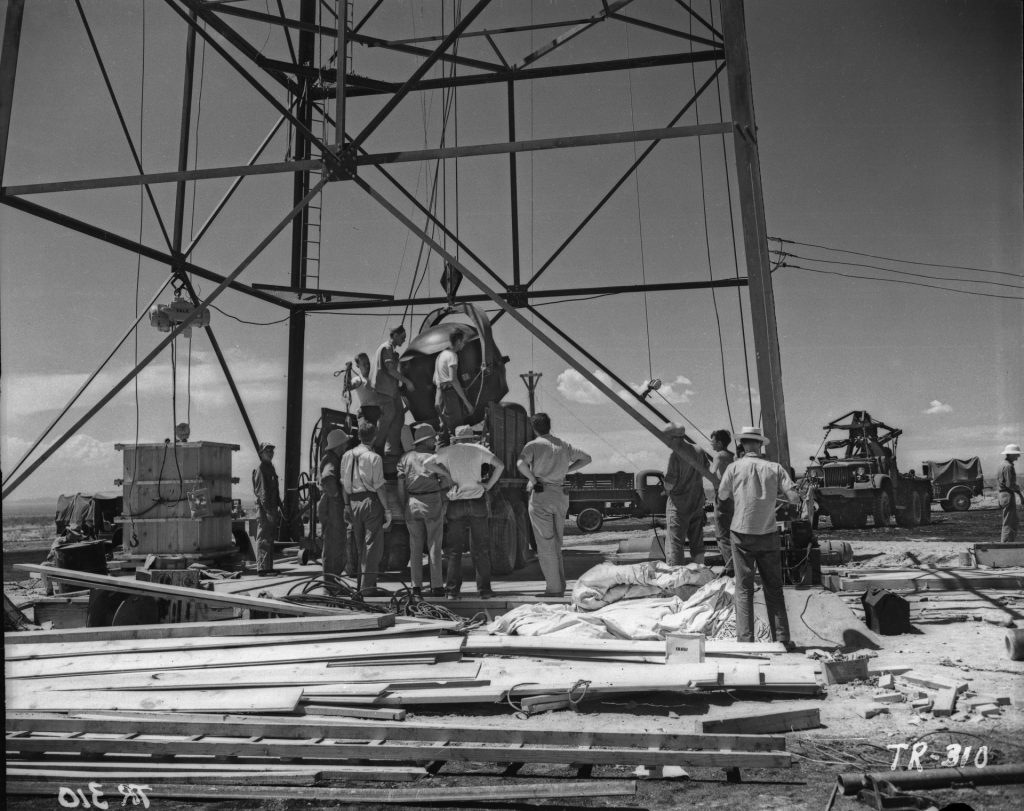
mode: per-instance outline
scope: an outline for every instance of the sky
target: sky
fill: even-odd
[[[1024,252],[1021,4],[1012,0],[800,1],[747,4],[748,39],[769,239],[791,460],[799,472],[821,443],[825,422],[856,408],[903,429],[899,456],[904,469],[931,459],[978,456],[991,476],[1005,444],[1024,441]],[[125,334],[167,277],[162,265],[3,206],[0,210],[0,451],[5,476]],[[540,279],[537,289],[718,279],[745,274],[730,146],[716,136],[665,140]],[[650,401],[671,420],[689,420],[699,434],[758,422],[759,406],[747,292],[692,290],[545,304],[542,311],[629,384],[640,389],[652,376],[665,383]],[[25,11],[4,185],[131,174],[135,169],[74,4],[66,0],[36,0]],[[161,442],[177,421],[190,421],[193,439],[239,444],[234,473],[245,482],[257,460],[205,335],[165,352],[12,494],[11,501],[113,487],[122,470],[115,443]],[[185,29],[164,3],[86,0],[83,4],[147,172],[176,169]],[[703,63],[516,84],[516,131],[520,139],[663,127],[713,69]],[[551,413],[555,433],[592,453],[594,470],[662,468],[668,450],[522,327],[504,317],[495,328],[499,348],[509,357],[510,400],[527,402],[520,373],[539,371],[538,408]],[[539,268],[645,146],[643,142],[519,155],[520,245],[524,276]],[[421,260],[416,238],[353,184],[332,183],[323,194],[320,283],[323,288],[406,296]],[[287,328],[280,308],[228,291],[216,301],[211,321],[261,440],[284,444]],[[246,163],[278,115],[209,48],[200,48],[189,165],[213,167]],[[504,279],[513,273],[507,156],[450,160],[437,189],[446,224]],[[429,308],[309,316],[302,435],[307,443],[321,407],[343,408],[336,372],[358,351],[371,351],[403,317],[414,334]],[[192,254],[195,263],[229,274],[291,207],[290,176],[250,177]],[[36,202],[163,250],[163,236],[137,188],[35,195]],[[605,21],[553,53],[550,64],[686,50],[686,41],[636,26]],[[438,146],[443,98],[431,91],[409,96],[365,143],[370,152]],[[459,90],[445,135],[448,145],[499,142],[508,136],[503,85]],[[387,2],[363,31],[387,38],[433,36],[451,24],[451,2]],[[163,337],[144,320],[41,446],[62,433]],[[473,28],[590,16],[601,3],[494,0]],[[286,284],[290,275],[287,231],[244,272],[241,281]],[[400,81],[415,69],[415,59],[357,47],[353,65],[359,74]],[[185,234],[197,232],[229,181],[204,180],[190,186]],[[679,124],[711,123],[729,118],[725,82],[711,88]],[[627,13],[681,30],[692,25],[679,5],[637,0]],[[284,37],[264,24],[237,21],[236,27],[269,57],[286,58]],[[434,164],[401,164],[391,172],[423,201],[428,199]],[[558,34],[549,29],[495,38],[511,62]],[[349,100],[349,132],[361,130],[382,102],[371,97]],[[431,256],[419,292],[439,296],[441,261]],[[173,185],[152,187],[163,219],[173,219]],[[463,46],[462,54],[493,61],[493,52],[479,38]],[[289,148],[282,131],[261,160],[283,161]],[[374,170],[360,175],[409,213]],[[718,9],[698,0],[695,9],[718,20]],[[196,279],[202,294],[216,285]],[[356,19],[371,6],[357,1]]]

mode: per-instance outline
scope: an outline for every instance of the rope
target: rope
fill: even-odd
[[[730,430],[735,431],[728,391],[725,354],[721,320],[716,291],[712,286],[711,291],[715,316],[720,355],[723,393]],[[698,135],[696,139],[698,150],[698,158],[700,173],[700,183],[705,241],[709,280],[714,281],[707,210],[706,191],[702,139]],[[695,63],[691,63],[691,73],[694,95],[697,87]],[[699,103],[694,105],[696,124],[700,125]],[[690,33],[692,34],[692,16],[689,20]]]
[[[653,371],[648,296],[646,289],[646,272],[641,205],[641,196],[639,180],[639,172],[635,172],[634,177],[636,196],[637,217],[642,280],[645,288],[643,295],[648,361],[648,380],[653,379]],[[631,71],[627,71],[628,91],[632,132],[636,132],[635,115]],[[625,26],[626,53],[627,59],[630,59],[629,27]],[[637,147],[635,139],[632,144],[634,163],[637,159]]]

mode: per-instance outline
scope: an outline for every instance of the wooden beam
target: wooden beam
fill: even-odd
[[[105,575],[95,574],[33,564],[15,564],[14,569],[46,575],[50,579],[74,584],[86,588],[100,588],[104,590],[169,599],[185,599],[195,602],[253,609],[273,614],[280,614],[296,616],[327,615],[337,616],[342,610],[310,605],[298,605],[277,600],[221,594],[211,591],[155,583]]]
[[[110,690],[38,691],[33,683],[15,679],[7,679],[5,683],[5,706],[7,711],[18,711],[155,710],[159,709],[169,712],[183,711],[256,712],[291,712],[295,710],[301,697],[302,688],[277,686],[268,688],[250,688],[239,690],[184,690],[140,691]]]
[[[794,710],[784,710],[772,712],[753,712],[741,715],[735,715],[725,718],[706,720],[701,723],[701,728],[704,733],[733,733],[756,734],[794,731],[821,727],[819,707]]]

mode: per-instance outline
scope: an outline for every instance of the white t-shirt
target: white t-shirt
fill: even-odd
[[[451,383],[457,374],[458,364],[458,357],[454,350],[447,348],[440,353],[436,361],[433,381],[435,385],[440,386],[447,383]]]
[[[472,443],[448,445],[425,461],[426,470],[435,464],[443,466],[455,484],[448,492],[449,501],[479,499],[485,491],[481,477],[481,467],[485,464],[496,465],[500,462],[491,451],[480,445]]]

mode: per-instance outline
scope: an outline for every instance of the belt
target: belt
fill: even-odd
[[[448,382],[449,383],[444,383],[440,384],[439,388],[442,390],[451,389],[455,388],[454,387],[452,383]]]
[[[350,494],[349,499],[351,501],[361,501],[372,497],[376,495],[375,493],[371,492],[359,492]]]
[[[424,495],[437,494],[442,492],[439,488],[434,490],[426,491],[409,491],[407,495]]]

